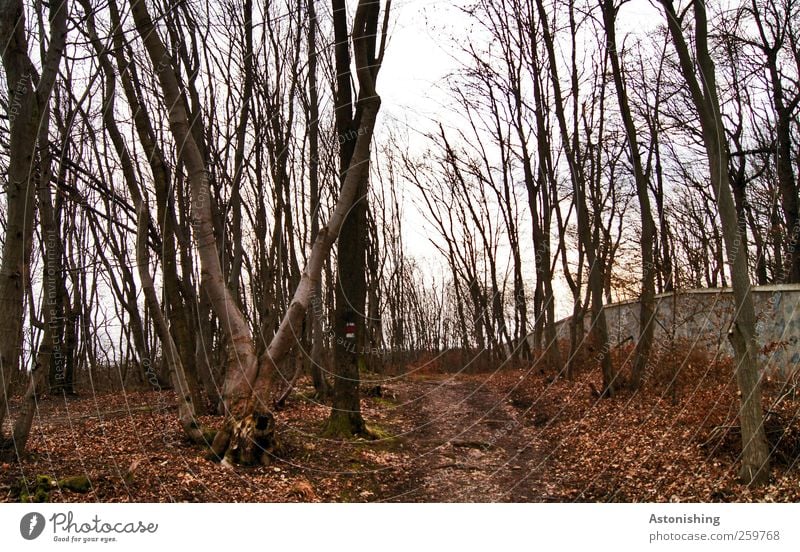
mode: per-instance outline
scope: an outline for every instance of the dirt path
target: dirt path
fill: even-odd
[[[540,474],[544,471],[544,458],[536,439],[535,416],[526,410],[514,407],[507,399],[476,382],[445,379],[438,381],[399,382],[394,386],[398,394],[398,414],[412,423],[404,438],[410,450],[412,459],[407,471],[408,479],[397,495],[387,498],[392,501],[415,502],[527,502],[544,500],[539,487]]]

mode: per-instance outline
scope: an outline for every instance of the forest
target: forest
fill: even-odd
[[[445,2],[374,0],[1,0],[0,195],[0,502],[711,502],[800,500],[800,456],[796,292],[800,290],[800,1],[789,0],[452,0]],[[724,291],[731,305],[721,319],[702,306],[690,317],[673,303],[673,320],[685,315],[683,333],[662,321],[667,298],[700,291]],[[627,303],[632,330],[622,336],[611,309]],[[765,331],[780,304],[779,336]],[[708,332],[719,336],[713,346],[700,339]]]

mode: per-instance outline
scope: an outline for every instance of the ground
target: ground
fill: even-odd
[[[596,383],[596,374],[588,372],[569,382],[531,366],[519,369],[477,374],[417,373],[365,383],[364,416],[376,439],[330,440],[320,437],[329,408],[310,399],[312,389],[303,383],[278,414],[278,431],[282,445],[269,466],[225,468],[206,459],[204,450],[187,442],[178,425],[172,394],[149,392],[83,396],[71,399],[47,398],[42,401],[26,459],[0,467],[0,500],[20,500],[137,502],[148,501],[193,502],[265,501],[405,502],[726,501],[800,501],[800,480],[792,450],[775,465],[770,486],[752,491],[736,482],[735,389],[720,367],[699,386],[696,372],[667,387],[652,384],[649,391],[606,399],[594,398],[589,383]],[[85,475],[92,485],[88,491],[67,489],[64,480]],[[203,423],[219,426],[221,419],[208,416]]]

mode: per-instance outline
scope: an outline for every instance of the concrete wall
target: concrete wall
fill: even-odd
[[[705,348],[712,354],[717,351],[730,356],[734,353],[726,337],[734,313],[734,303],[731,288],[719,289],[698,289],[658,295],[656,299],[655,340],[677,339],[688,346]],[[800,285],[755,286],[753,293],[757,319],[757,329],[761,346],[767,346],[766,354],[762,353],[762,358],[768,371],[787,376],[791,371],[800,367]],[[639,301],[633,301],[605,306],[611,347],[629,340],[637,341],[639,330]],[[569,318],[558,322],[559,336],[564,337],[569,335],[568,324]],[[590,317],[587,313],[584,328],[589,329]]]

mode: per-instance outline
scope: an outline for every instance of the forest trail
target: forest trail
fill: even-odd
[[[409,502],[510,502],[544,501],[539,483],[545,468],[545,456],[537,442],[536,429],[528,411],[513,406],[507,398],[479,382],[447,378],[433,381],[401,381],[392,386],[398,394],[398,413],[412,422],[412,429],[404,435],[411,456],[406,485],[402,492],[385,500]]]

